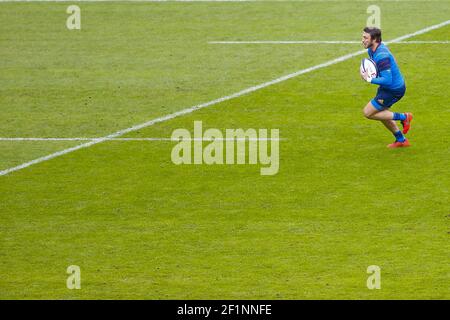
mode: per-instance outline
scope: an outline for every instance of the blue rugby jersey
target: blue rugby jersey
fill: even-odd
[[[371,83],[379,85],[383,88],[393,90],[403,87],[405,83],[402,75],[399,69],[395,59],[391,52],[389,51],[388,47],[381,43],[373,53],[371,48],[368,49],[368,54],[371,59],[375,61],[378,71],[378,77],[373,79],[372,79]]]

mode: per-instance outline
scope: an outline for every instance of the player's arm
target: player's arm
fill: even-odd
[[[387,56],[378,61],[377,63],[377,67],[379,72],[379,77],[371,79],[371,83],[374,84],[379,85],[388,86],[392,84],[392,78],[391,67],[390,58]]]

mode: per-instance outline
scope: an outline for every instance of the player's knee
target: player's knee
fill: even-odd
[[[366,108],[365,107],[362,111],[363,114],[365,118],[370,119],[371,119],[372,115],[372,112]]]

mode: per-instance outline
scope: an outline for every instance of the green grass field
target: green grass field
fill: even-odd
[[[280,167],[277,175],[261,176],[260,165],[174,165],[170,159],[174,141],[107,141],[0,176],[0,299],[450,299],[449,125],[449,81],[450,43],[390,44],[407,82],[407,94],[392,110],[414,112],[415,120],[410,134],[411,148],[391,150],[385,147],[394,139],[380,123],[363,118],[362,107],[373,97],[377,87],[363,82],[357,73],[362,55],[125,135],[129,138],[170,137],[173,130],[181,127],[192,131],[194,121],[202,121],[205,128],[280,129]],[[207,102],[362,49],[360,44],[213,44],[209,41],[244,40],[360,40],[368,15],[365,10],[371,3],[380,5],[384,40],[393,39],[450,19],[450,1],[386,1],[262,2],[192,2],[142,3],[110,2],[76,3],[81,9],[81,30],[66,29],[68,3],[0,3],[0,138],[33,137],[45,138],[101,137],[146,121]],[[0,141],[0,171],[82,143],[78,141],[4,141]],[[448,25],[407,40],[449,41],[450,29]],[[81,290],[69,290],[66,286],[68,265],[81,267]],[[368,265],[381,267],[381,290],[369,290],[366,286]]]

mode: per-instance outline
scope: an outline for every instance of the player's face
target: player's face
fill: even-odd
[[[362,43],[364,47],[366,49],[372,46],[374,42],[371,38],[370,34],[363,32],[362,37]]]

